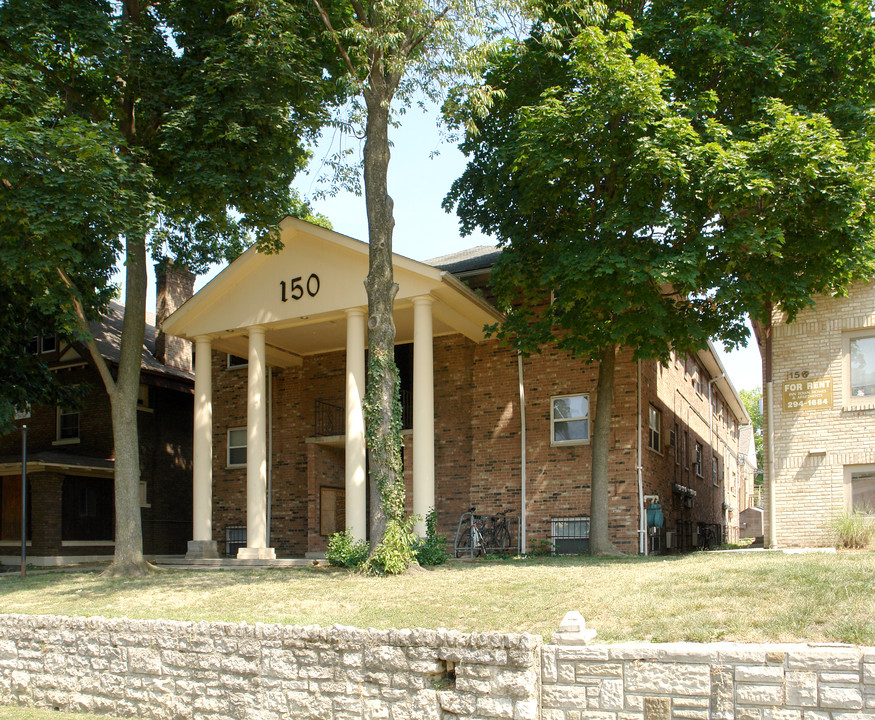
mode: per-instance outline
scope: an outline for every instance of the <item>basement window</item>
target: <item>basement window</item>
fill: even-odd
[[[552,518],[551,523],[551,538],[554,555],[575,555],[587,553],[589,549],[590,521],[589,517],[574,517],[570,518]]]

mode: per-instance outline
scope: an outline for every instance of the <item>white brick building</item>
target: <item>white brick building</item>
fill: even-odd
[[[800,313],[793,323],[787,324],[780,313],[773,314],[770,358],[766,328],[756,328],[764,360],[764,411],[766,418],[766,472],[774,493],[774,513],[769,509],[769,492],[766,493],[765,538],[780,546],[830,545],[829,522],[839,511],[863,507],[875,513],[875,282],[853,286],[846,297],[818,297],[814,306]],[[770,359],[772,385],[771,402],[767,396]]]

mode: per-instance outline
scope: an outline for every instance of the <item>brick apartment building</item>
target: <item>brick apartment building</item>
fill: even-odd
[[[40,354],[64,384],[84,384],[88,390],[79,408],[33,407],[15,425],[28,425],[27,496],[28,561],[37,565],[65,564],[104,558],[114,552],[114,485],[113,438],[109,397],[87,349],[79,343],[66,343],[54,336],[35,337],[26,351]],[[140,449],[141,503],[144,551],[148,556],[184,553],[191,534],[191,442],[193,381],[190,343],[156,333],[155,316],[149,313],[142,356],[138,424]],[[18,564],[20,557],[21,518],[21,432],[15,431],[0,438],[0,564]],[[100,352],[114,373],[118,363],[124,305],[113,302],[102,322],[91,325]],[[164,316],[192,293],[194,277],[187,273],[158,273],[158,311]]]
[[[188,556],[210,556],[220,551],[246,559],[324,552],[328,535],[347,526],[361,539],[367,534],[366,463],[361,403],[365,377],[367,245],[289,217],[280,226],[285,249],[273,256],[249,249],[166,321],[164,331],[195,342],[194,532]],[[397,357],[404,410],[404,467],[410,509],[419,516],[436,507],[439,532],[453,538],[461,514],[472,506],[485,515],[507,510],[524,541],[560,539],[564,549],[584,548],[588,531],[592,415],[598,410],[597,367],[550,348],[528,359],[484,335],[483,327],[502,318],[489,299],[489,271],[498,253],[493,247],[476,249],[423,264],[395,255]],[[675,355],[665,368],[656,362],[635,362],[629,350],[618,356],[610,454],[610,536],[622,550],[632,553],[644,550],[642,536],[649,535],[648,549],[689,549],[707,541],[718,541],[738,524],[739,471],[738,430],[749,418],[710,345],[694,356]],[[645,507],[659,500],[665,520],[664,528],[647,532]]]
[[[766,500],[765,537],[779,546],[830,545],[829,521],[837,512],[858,508],[875,515],[875,283],[855,284],[845,297],[820,296],[812,307],[804,310],[788,325],[780,313],[773,314],[770,351],[765,328],[756,328],[764,359],[764,388],[769,380],[768,368],[771,364],[772,400],[764,399],[766,430],[766,460],[766,474],[774,495],[773,514]]]

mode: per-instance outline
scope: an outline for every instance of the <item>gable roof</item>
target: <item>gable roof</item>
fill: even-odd
[[[490,269],[501,255],[502,250],[494,246],[480,245],[457,252],[425,260],[425,264],[433,266],[457,275]]]
[[[120,358],[120,351],[125,309],[123,304],[113,300],[104,316],[98,321],[93,321],[89,324],[98,349],[103,358],[113,365],[118,365]],[[164,365],[154,357],[156,334],[155,313],[146,312],[145,316],[146,326],[144,343],[141,354],[141,371],[156,375],[168,376],[176,380],[193,381],[194,376],[192,372]]]
[[[283,248],[275,254],[263,252],[253,245],[164,321],[164,332],[188,339],[208,337],[214,349],[245,356],[249,329],[258,325],[266,329],[268,363],[282,367],[300,364],[302,357],[346,348],[346,311],[366,309],[368,303],[364,280],[369,268],[368,244],[291,217],[279,223]],[[484,340],[484,326],[502,319],[501,313],[446,270],[393,253],[393,275],[397,290],[394,307],[398,343],[413,340],[414,299],[427,298],[432,302],[433,330],[435,336],[460,333],[477,342]]]

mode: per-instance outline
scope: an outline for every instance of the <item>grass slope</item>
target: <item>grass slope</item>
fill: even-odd
[[[524,631],[550,636],[567,610],[578,609],[598,634],[597,642],[643,641],[815,641],[875,645],[875,553],[789,555],[773,553],[699,553],[687,556],[640,558],[552,558],[469,563],[454,562],[428,571],[392,578],[371,578],[336,569],[209,571],[171,570],[136,579],[103,579],[95,573],[51,573],[27,577],[7,576],[0,579],[0,612],[194,620],[211,620],[330,625],[335,623],[375,628],[444,627],[467,631]]]

